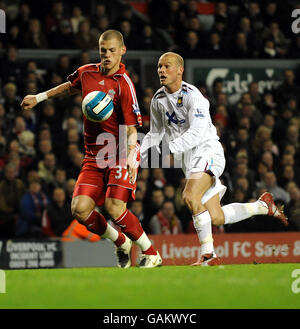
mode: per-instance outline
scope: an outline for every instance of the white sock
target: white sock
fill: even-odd
[[[225,224],[232,224],[243,220],[251,217],[255,215],[264,215],[268,213],[268,208],[266,204],[262,201],[258,200],[258,201],[251,203],[233,203],[223,206],[222,209],[224,213],[225,220]]]
[[[146,251],[147,250],[151,247],[151,243],[148,237],[144,231],[143,234],[135,241],[133,241],[134,243],[140,247],[142,251]]]
[[[193,216],[193,221],[199,240],[201,244],[201,254],[207,254],[214,253],[213,241],[212,232],[212,226],[211,219],[210,215],[208,211]]]
[[[113,242],[117,240],[119,236],[119,232],[114,228],[111,225],[107,224],[107,226],[106,230],[103,235],[100,236],[103,238],[107,238],[113,241]]]

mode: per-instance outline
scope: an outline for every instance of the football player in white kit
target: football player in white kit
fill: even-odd
[[[235,223],[255,215],[268,215],[279,219],[284,225],[288,225],[287,219],[283,212],[276,206],[270,193],[266,192],[254,203],[232,203],[221,207],[220,201],[226,190],[219,178],[225,169],[225,160],[223,148],[219,140],[215,127],[212,123],[209,110],[209,102],[196,87],[183,81],[184,62],[181,56],[172,52],[167,52],[160,57],[158,63],[158,76],[162,86],[153,96],[151,104],[150,130],[142,141],[141,152],[143,157],[147,149],[153,146],[158,147],[164,135],[171,152],[177,160],[181,159],[182,168],[187,180],[183,193],[183,200],[191,211],[195,228],[201,244],[201,255],[199,260],[191,265],[199,265],[203,266],[220,264],[220,260],[216,255],[214,250],[211,224],[218,225]]]

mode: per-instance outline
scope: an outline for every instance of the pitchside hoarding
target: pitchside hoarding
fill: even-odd
[[[0,269],[19,269],[42,268],[55,268],[62,267],[62,243],[60,240],[40,239],[14,239],[10,240],[0,240]]]
[[[283,233],[264,233],[218,234],[214,235],[214,242],[216,254],[221,258],[224,264],[278,263],[281,262],[300,262],[300,233],[295,233],[285,232]],[[182,234],[178,235],[150,235],[149,237],[154,244],[154,248],[159,251],[163,259],[163,265],[188,265],[196,261],[200,255],[200,247],[198,238],[196,234]],[[134,247],[132,260],[136,261],[138,256],[136,247]]]

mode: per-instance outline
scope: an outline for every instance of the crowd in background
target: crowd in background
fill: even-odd
[[[288,1],[265,0],[261,1],[239,1],[235,0],[225,1],[210,1],[215,3],[214,13],[210,15],[203,15],[199,12],[197,0],[150,0],[136,1],[146,4],[146,15],[136,15],[130,2],[112,1],[89,1],[83,7],[80,1],[54,1],[44,0],[42,8],[38,2],[33,0],[21,1],[16,0],[7,2],[2,0],[0,5],[7,13],[7,32],[0,42],[0,47],[5,48],[9,43],[18,48],[43,49],[79,49],[86,50],[97,49],[98,35],[111,27],[122,31],[128,50],[177,50],[184,58],[274,58],[299,58],[300,52],[300,36],[292,32],[291,25],[294,19],[291,15],[293,9],[300,8],[300,2],[292,0]]]
[[[293,58],[299,56],[300,37],[293,37],[285,25],[283,10],[276,1],[245,2],[235,14],[229,12],[225,2],[217,3],[213,26],[205,32],[195,11],[195,1],[159,1],[161,8],[157,10],[155,1],[149,1],[148,11],[151,24],[145,24],[127,5],[116,20],[112,20],[108,6],[103,2],[97,5],[93,16],[88,15],[75,1],[74,5],[61,1],[53,2],[52,9],[43,16],[34,16],[37,9],[30,1],[19,3],[17,16],[8,20],[8,35],[1,43],[6,52],[1,60],[0,76],[2,88],[0,94],[0,238],[19,237],[61,236],[73,219],[69,208],[75,183],[84,157],[83,128],[81,113],[81,96],[46,100],[33,110],[20,111],[20,102],[26,94],[36,94],[62,83],[76,67],[90,62],[88,50],[98,48],[98,35],[109,27],[118,28],[124,35],[128,49],[153,49],[178,51],[185,58],[257,58]],[[248,85],[248,91],[241,94],[237,101],[231,102],[224,90],[224,81],[216,78],[211,90],[202,82],[196,86],[210,101],[212,118],[225,151],[227,165],[222,179],[228,188],[222,203],[255,201],[265,190],[272,192],[276,203],[285,207],[285,211],[290,220],[290,225],[286,228],[268,216],[256,216],[249,220],[224,227],[214,228],[215,232],[269,231],[300,230],[300,155],[299,148],[300,110],[300,86],[295,72],[287,68],[281,86],[260,94],[258,83],[254,81]],[[185,182],[181,169],[139,169],[135,201],[129,204],[130,209],[140,220],[147,233],[162,234],[194,233],[191,215],[182,200],[181,195]],[[56,68],[48,69],[46,63],[30,60],[25,63],[18,60],[18,48],[47,49],[73,48],[83,50],[75,62],[67,55],[58,56]],[[136,83],[143,120],[142,132],[146,133],[149,129],[150,100],[155,91],[150,85],[143,89]],[[166,46],[161,34],[154,32],[161,30],[167,32],[167,40],[174,40]],[[235,46],[227,47],[234,42]]]

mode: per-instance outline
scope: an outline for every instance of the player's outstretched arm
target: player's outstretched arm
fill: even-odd
[[[26,95],[21,103],[21,108],[25,110],[28,110],[33,108],[39,103],[49,98],[73,95],[80,92],[81,91],[73,87],[72,86],[70,82],[66,82],[64,83],[59,85],[47,91],[40,93],[36,95]]]

